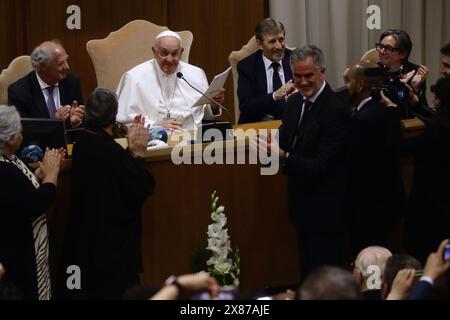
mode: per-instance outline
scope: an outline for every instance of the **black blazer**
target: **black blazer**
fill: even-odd
[[[39,84],[35,71],[33,71],[9,86],[8,89],[8,104],[15,106],[22,117],[33,118],[49,118],[49,115],[45,99]],[[84,102],[81,91],[80,82],[78,78],[72,75],[68,74],[65,79],[59,82],[60,101],[62,105],[71,105],[75,99],[80,104],[84,104]],[[70,120],[65,123],[70,129]]]
[[[298,93],[293,94],[288,100],[280,129],[280,147],[289,153],[284,170],[288,177],[288,189],[289,209],[291,222],[308,232],[326,232],[343,231],[346,225],[343,214],[345,195],[345,191],[347,184],[347,172],[345,164],[347,138],[350,126],[350,116],[345,106],[327,84],[309,112],[305,114],[298,132],[296,130],[304,98]],[[294,135],[298,136],[297,142],[293,148]]]
[[[238,94],[240,110],[241,112],[239,122],[240,124],[245,123],[259,122],[268,114],[272,115],[277,119],[281,119],[284,110],[285,102],[275,102],[271,94],[267,94],[267,86],[266,73],[261,50],[259,50],[243,60],[236,66],[239,74],[237,94]],[[290,59],[291,51],[287,48],[282,62],[286,82],[293,79],[292,72],[290,68]]]
[[[381,103],[369,100],[352,120],[352,128],[349,140],[349,163],[350,167],[349,202],[352,223],[358,226],[370,226],[374,228],[382,228],[389,232],[399,219],[401,213],[404,209],[404,192],[401,174],[399,149],[402,137],[402,131],[400,119],[400,111],[396,108],[387,108]]]

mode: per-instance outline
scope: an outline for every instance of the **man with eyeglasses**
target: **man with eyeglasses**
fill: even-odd
[[[401,80],[409,90],[409,94],[400,109],[402,114],[402,119],[411,118],[416,116],[424,120],[428,120],[433,111],[428,106],[426,99],[426,79],[428,72],[428,68],[423,65],[417,65],[409,61],[409,57],[412,50],[413,45],[409,35],[404,30],[388,29],[380,35],[380,42],[376,44],[376,48],[379,53],[379,63],[384,66],[393,69],[401,69],[403,76]]]
[[[211,119],[220,114],[219,106],[209,104],[198,106],[194,105],[202,96],[185,82],[178,78],[177,74],[182,73],[191,84],[203,92],[209,88],[206,76],[202,69],[184,62],[180,61],[184,50],[180,36],[175,32],[167,30],[162,32],[155,37],[153,49],[154,58],[135,67],[124,74],[121,79],[117,91],[119,107],[117,120],[122,123],[131,123],[137,115],[144,115],[146,125],[159,125],[171,131],[192,130],[201,125],[203,119]],[[224,103],[224,90],[222,89],[216,96],[211,98],[216,102]]]

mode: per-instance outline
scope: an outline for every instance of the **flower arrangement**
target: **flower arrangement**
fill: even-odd
[[[208,226],[208,242],[206,250],[211,251],[212,255],[206,263],[208,267],[208,272],[217,279],[217,280],[221,286],[230,285],[239,286],[240,266],[240,258],[239,249],[236,249],[234,253],[234,259],[227,257],[232,251],[230,238],[228,234],[228,229],[224,229],[227,222],[227,218],[224,213],[225,208],[222,206],[217,207],[218,198],[215,190],[211,197],[211,218],[214,222]]]

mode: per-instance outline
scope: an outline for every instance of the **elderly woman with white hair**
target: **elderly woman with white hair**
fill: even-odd
[[[0,189],[0,259],[5,269],[4,280],[13,283],[20,291],[24,299],[36,299],[43,300],[51,298],[50,279],[48,261],[48,241],[47,234],[46,213],[56,196],[56,188],[62,154],[60,150],[46,150],[43,161],[39,165],[35,176],[15,154],[22,142],[22,130],[20,118],[16,108],[2,105],[0,109],[0,174],[1,178]]]

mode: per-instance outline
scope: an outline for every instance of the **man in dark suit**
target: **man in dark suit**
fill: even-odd
[[[284,109],[287,96],[295,89],[292,80],[292,73],[289,66],[290,50],[285,48],[285,30],[282,23],[271,18],[267,18],[259,23],[256,28],[256,40],[261,49],[240,62],[237,67],[239,75],[237,92],[239,100],[240,114],[239,123],[248,123],[272,120],[277,119],[281,119]]]
[[[310,271],[325,264],[343,266],[344,262],[346,222],[344,216],[344,199],[347,181],[346,161],[346,144],[350,123],[350,116],[345,106],[325,81],[325,64],[322,50],[315,46],[307,46],[291,52],[291,66],[296,87],[299,91],[288,99],[280,130],[279,142],[280,146],[280,156],[285,164],[284,171],[288,176],[288,198],[290,219],[297,229],[301,272],[301,276],[305,277]]]
[[[70,68],[68,62],[68,56],[62,45],[56,41],[48,41],[43,43],[34,49],[31,55],[31,60],[34,70],[30,73],[9,86],[8,91],[8,104],[16,107],[22,117],[35,118],[49,118],[62,119],[66,121],[66,128],[70,128],[79,126],[84,118],[85,110],[82,97],[79,79],[74,76],[67,74]]]
[[[400,168],[400,160],[399,151],[402,135],[400,113],[397,107],[387,107],[370,96],[372,87],[381,83],[384,78],[367,76],[366,71],[377,67],[376,62],[362,61],[353,65],[348,72],[348,81],[346,85],[353,107],[351,133],[349,137],[349,189],[348,198],[351,229],[352,257],[366,247],[375,245],[388,247],[388,239],[390,234],[399,222],[401,213],[404,208],[404,194]]]

